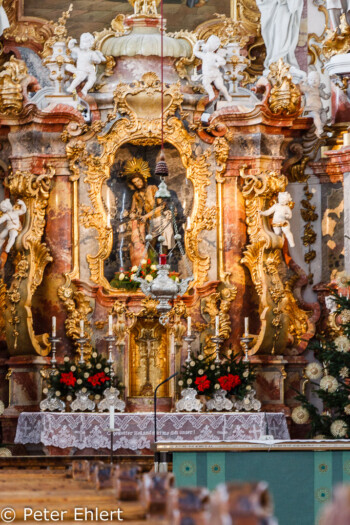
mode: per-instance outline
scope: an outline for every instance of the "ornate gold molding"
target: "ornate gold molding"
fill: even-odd
[[[272,113],[277,113],[283,115],[288,115],[296,113],[299,110],[301,102],[301,91],[296,87],[292,81],[292,76],[289,72],[290,66],[284,62],[281,57],[278,61],[270,65],[270,71],[268,78],[272,85],[272,87],[268,101],[268,105]]]
[[[49,172],[39,175],[35,175],[31,173],[18,171],[8,177],[7,185],[13,197],[23,199],[27,207],[26,217],[23,229],[19,235],[15,245],[19,253],[16,262],[15,272],[7,295],[9,307],[7,313],[7,323],[6,332],[8,348],[11,355],[36,353],[43,356],[49,355],[50,347],[47,333],[38,336],[34,333],[31,307],[33,295],[42,281],[45,268],[52,259],[47,246],[42,241],[46,220],[45,216],[54,173],[54,169],[49,166]]]
[[[216,163],[218,167],[215,175],[217,195],[217,242],[218,274],[219,280],[228,284],[230,283],[231,272],[225,272],[224,253],[224,238],[223,215],[223,186],[225,182],[224,174],[226,170],[227,163],[229,152],[229,144],[226,137],[216,137],[213,143],[213,147]]]
[[[90,301],[86,297],[82,291],[76,291],[68,275],[66,275],[66,282],[58,290],[58,296],[65,308],[67,313],[67,317],[65,321],[65,327],[67,336],[75,342],[75,347],[79,349],[79,345],[76,342],[80,337],[80,321],[84,320],[85,333],[84,335],[88,340],[84,347],[84,356],[89,357],[92,351],[91,339],[92,335],[91,324],[88,316],[92,313],[93,309],[90,304]]]
[[[246,220],[249,239],[242,261],[248,268],[259,297],[261,326],[260,332],[255,341],[250,353],[262,353],[283,354],[287,343],[297,346],[308,327],[308,318],[307,313],[299,308],[285,277],[286,269],[282,259],[283,237],[275,234],[272,230],[266,217],[261,216],[259,212],[275,199],[279,192],[285,191],[288,178],[275,172],[268,172],[257,175],[245,174],[245,166],[240,173],[244,183],[242,191],[246,207]]]
[[[118,149],[126,143],[147,146],[159,145],[161,141],[161,120],[160,116],[161,84],[158,77],[153,73],[148,73],[132,85],[120,83],[115,91],[115,110],[110,119],[116,118],[117,112],[122,116],[113,123],[107,132],[96,137],[103,148],[101,156],[88,155],[85,148],[88,141],[101,127],[101,123],[95,125],[95,129],[77,137],[72,137],[67,146],[67,154],[74,177],[78,179],[80,170],[84,169],[86,176],[84,180],[88,185],[88,193],[91,203],[90,207],[86,206],[82,208],[81,220],[85,228],[96,228],[99,249],[96,255],[87,255],[91,280],[111,292],[116,290],[111,288],[104,275],[104,262],[111,252],[113,239],[112,229],[107,226],[107,213],[102,201],[102,189],[110,175],[110,169],[113,163]],[[201,286],[206,281],[210,263],[210,257],[200,252],[200,232],[215,228],[216,206],[207,207],[207,187],[210,183],[211,172],[207,158],[211,154],[209,150],[197,158],[191,149],[195,139],[187,131],[182,121],[174,113],[181,110],[182,96],[179,83],[170,86],[164,85],[164,141],[172,145],[177,149],[187,173],[187,178],[192,182],[194,189],[194,202],[191,219],[191,227],[186,231],[185,238],[186,253],[193,264],[194,281],[191,286]],[[78,214],[77,207],[73,213]],[[73,242],[77,246],[76,237]]]
[[[347,23],[345,13],[343,13],[340,18],[341,22],[339,27],[340,31],[340,35],[337,30],[333,31],[329,30],[326,33],[326,39],[323,44],[322,50],[323,54],[328,61],[332,56],[340,54],[347,54],[350,50],[350,27]]]
[[[13,40],[17,44],[22,45],[24,44],[29,45],[37,51],[42,49],[45,43],[53,34],[53,24],[44,19],[24,16],[24,0],[4,0],[3,5],[10,21],[10,27],[4,31],[4,42]]]
[[[22,111],[24,98],[23,94],[23,90],[21,82],[27,77],[28,73],[27,67],[24,61],[11,56],[9,61],[5,62],[2,67],[0,73],[0,114],[7,115],[17,115]]]

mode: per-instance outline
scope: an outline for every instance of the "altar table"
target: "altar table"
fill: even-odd
[[[158,440],[164,441],[211,442],[227,442],[259,439],[262,435],[270,434],[276,439],[289,439],[289,434],[285,417],[283,413],[157,413],[157,428]],[[87,449],[110,449],[109,414],[89,413],[74,413],[24,412],[19,415],[16,433],[15,444],[42,444],[48,447]],[[114,450],[123,449],[135,450],[150,449],[153,442],[154,428],[154,413],[122,413],[115,416]]]

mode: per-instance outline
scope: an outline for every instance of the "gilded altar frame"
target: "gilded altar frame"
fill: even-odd
[[[159,79],[155,73],[147,73],[138,81],[131,85],[121,83],[117,87],[114,96],[115,106],[113,114],[109,116],[109,130],[103,133],[101,122],[93,125],[97,133],[102,131],[96,138],[102,146],[102,154],[98,156],[88,155],[87,144],[94,134],[91,129],[77,138],[72,138],[67,145],[67,153],[72,171],[73,193],[77,197],[77,185],[82,169],[85,173],[84,181],[88,186],[88,194],[92,205],[83,207],[79,218],[78,198],[74,201],[73,234],[73,270],[69,277],[79,280],[79,235],[78,220],[87,228],[97,229],[98,253],[87,255],[91,281],[100,286],[110,293],[114,293],[115,289],[111,287],[104,275],[104,262],[110,255],[113,243],[113,229],[107,225],[107,213],[102,200],[102,189],[108,179],[118,149],[125,144],[148,146],[160,145],[162,133],[160,109],[161,105],[162,87]],[[177,115],[186,116],[181,113],[182,96],[179,83],[170,86],[164,85],[163,137],[165,142],[175,147],[179,154],[188,178],[193,183],[194,199],[191,215],[191,227],[185,231],[185,245],[186,253],[193,266],[194,279],[191,286],[202,286],[207,279],[210,263],[210,257],[200,251],[200,232],[214,228],[216,223],[216,206],[207,207],[207,188],[210,184],[211,175],[208,158],[212,151],[208,150],[199,156],[195,156],[193,149],[195,137],[188,132],[183,122]]]

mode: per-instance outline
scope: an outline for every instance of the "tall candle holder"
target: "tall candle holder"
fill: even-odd
[[[79,350],[80,354],[79,364],[83,364],[85,363],[84,354],[84,347],[88,339],[85,337],[81,335],[80,335],[79,339],[76,340],[79,346]]]
[[[196,337],[193,333],[189,333],[191,334],[188,334],[183,338],[184,340],[187,344],[187,353],[188,353],[187,357],[186,362],[190,362],[191,358],[192,346],[192,344],[196,338]]]
[[[243,348],[245,356],[243,360],[243,362],[249,362],[249,348],[251,341],[252,343],[253,339],[255,338],[248,334],[244,334],[242,338],[240,339],[241,343],[241,345]]]
[[[51,345],[51,352],[52,352],[50,364],[51,364],[51,369],[54,370],[55,370],[57,362],[56,357],[56,345],[60,342],[60,338],[59,338],[55,335],[56,336],[53,335],[48,338],[48,340]]]
[[[115,372],[113,367],[114,361],[112,352],[115,344],[116,338],[114,335],[109,335],[105,337],[105,341],[107,342],[108,352],[108,363],[110,367],[110,374],[112,382],[113,384],[113,379],[115,375]]]
[[[220,347],[224,340],[224,339],[217,335],[211,337],[211,341],[215,344],[216,348],[216,355],[215,362],[218,363],[220,362],[220,357],[219,353],[220,351]]]

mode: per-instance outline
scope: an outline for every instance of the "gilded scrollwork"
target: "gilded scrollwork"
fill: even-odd
[[[65,321],[65,328],[67,336],[72,339],[75,343],[77,349],[79,345],[76,342],[80,337],[80,321],[83,320],[85,332],[83,336],[87,338],[87,341],[84,347],[84,354],[87,358],[91,355],[92,349],[91,340],[92,334],[91,325],[89,317],[93,310],[88,299],[82,291],[77,291],[71,281],[69,276],[67,274],[65,284],[58,288],[58,297],[62,302],[67,313],[67,317]]]
[[[292,76],[289,71],[290,66],[284,62],[281,57],[278,61],[270,65],[270,71],[268,78],[272,85],[272,87],[268,101],[268,105],[272,113],[284,115],[289,115],[297,113],[300,108],[301,102],[301,93],[297,86],[296,87],[292,80]]]
[[[248,268],[259,297],[261,326],[260,332],[254,342],[252,353],[278,353],[282,351],[287,342],[288,334],[293,336],[293,345],[297,346],[308,327],[308,314],[299,308],[289,286],[282,277],[283,269],[282,249],[284,242],[283,237],[274,233],[269,224],[267,219],[259,213],[275,200],[279,192],[284,192],[287,184],[287,178],[283,175],[273,172],[262,173],[258,175],[246,174],[244,166],[240,171],[244,182],[243,193],[246,209],[246,220],[249,239],[242,261]]]
[[[27,77],[28,73],[27,67],[24,61],[11,56],[9,60],[3,64],[0,73],[0,114],[7,115],[17,115],[22,111],[24,98],[23,93],[22,81]]]
[[[340,34],[336,28],[336,30],[327,32],[326,37],[327,37],[323,43],[322,52],[326,59],[329,60],[332,56],[340,54],[347,54],[350,50],[350,27],[347,23],[346,17],[345,13],[341,15],[341,20],[339,28]]]
[[[219,279],[223,282],[229,284],[230,280],[231,272],[225,272],[224,255],[224,238],[223,215],[223,185],[225,181],[225,177],[223,176],[226,170],[230,146],[226,136],[223,137],[216,137],[213,143],[213,147],[217,168],[215,177],[217,185],[217,201],[218,205],[217,210],[217,231],[218,245],[217,249],[218,257],[218,269]]]
[[[52,259],[48,247],[42,240],[46,221],[45,216],[55,170],[50,166],[47,172],[37,175],[27,172],[16,171],[8,176],[7,185],[12,196],[24,200],[27,210],[25,223],[22,231],[19,235],[16,244],[18,255],[11,284],[7,293],[7,298],[9,306],[7,314],[8,318],[7,341],[10,353],[17,354],[18,352],[30,354],[34,351],[40,355],[45,356],[50,352],[50,346],[47,334],[37,336],[34,332],[31,308],[33,295],[42,281],[44,272],[47,265]]]
[[[203,313],[209,315],[210,321],[209,323],[211,328],[214,329],[215,325],[216,316],[219,316],[219,337],[224,340],[228,339],[232,331],[232,321],[229,312],[231,304],[235,299],[237,295],[237,289],[234,285],[230,287],[226,287],[219,291],[210,295],[204,302]],[[215,344],[212,342],[210,334],[205,337],[205,353],[211,353],[215,351]]]
[[[162,87],[159,79],[155,73],[147,73],[138,81],[131,85],[122,83],[118,85],[115,94],[115,109],[109,120],[116,119],[107,132],[97,135],[97,140],[103,147],[101,156],[87,155],[86,144],[93,134],[101,130],[101,124],[95,126],[94,133],[90,130],[78,136],[72,136],[67,145],[67,152],[73,176],[79,177],[80,169],[84,170],[91,206],[81,207],[81,219],[85,227],[97,229],[98,251],[95,255],[87,254],[91,280],[111,291],[110,285],[104,275],[104,262],[109,256],[112,250],[113,236],[112,229],[107,226],[107,214],[102,199],[102,188],[108,178],[118,148],[127,143],[138,145],[159,145],[161,141],[161,129],[160,104]],[[191,219],[191,226],[185,233],[186,253],[193,265],[194,280],[191,286],[200,286],[205,282],[210,265],[210,257],[200,252],[200,234],[205,230],[214,229],[216,221],[216,206],[207,207],[207,187],[210,183],[211,173],[208,161],[209,149],[197,158],[193,153],[192,146],[195,139],[186,129],[183,122],[174,114],[181,109],[182,97],[179,83],[164,87],[164,141],[174,146],[179,152],[188,177],[194,188],[194,201]],[[64,138],[68,140],[69,135],[67,131]],[[78,213],[76,206],[73,212]],[[74,240],[74,246],[79,244]]]

